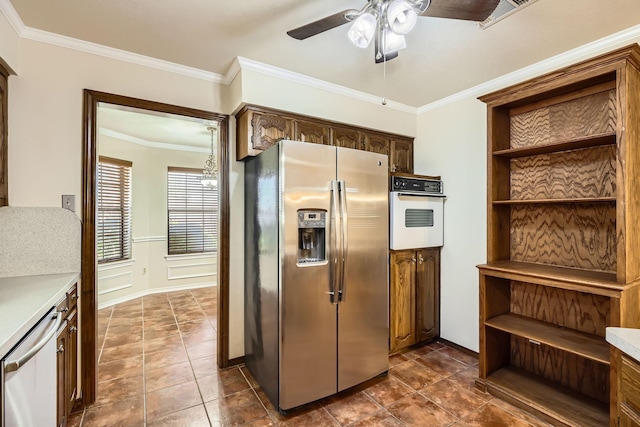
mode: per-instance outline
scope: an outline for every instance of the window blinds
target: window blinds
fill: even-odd
[[[132,162],[100,156],[97,171],[97,223],[96,238],[98,263],[111,262],[130,258],[131,224],[131,172]]]
[[[217,190],[204,187],[201,183],[202,171],[198,169],[192,169],[169,167],[168,172],[168,255],[209,252],[215,252],[217,245]]]

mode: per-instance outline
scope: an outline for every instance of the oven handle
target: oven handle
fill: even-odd
[[[63,314],[62,312],[56,312],[55,317],[56,320],[53,326],[41,340],[37,343],[25,354],[17,360],[10,361],[6,361],[5,366],[5,373],[8,373],[16,371],[38,353],[49,341],[53,337],[60,326],[62,322]]]
[[[418,197],[422,198],[427,197],[443,199],[447,196],[442,194],[426,193],[412,193],[396,192],[392,192],[392,194],[400,196]]]

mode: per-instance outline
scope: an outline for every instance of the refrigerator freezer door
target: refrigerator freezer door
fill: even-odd
[[[330,266],[335,258],[335,253],[329,244],[333,230],[332,218],[331,185],[336,173],[336,148],[320,145],[282,140],[280,176],[281,181],[280,244],[281,262],[280,301],[280,384],[279,405],[281,409],[289,409],[335,393],[337,389],[336,333],[337,321],[336,306],[330,299]],[[327,262],[323,264],[298,265],[298,210],[326,209],[329,230],[326,234]]]
[[[389,288],[388,267],[388,160],[386,155],[341,148],[337,148],[338,180],[344,181],[345,194],[344,201],[346,213],[346,240],[345,275],[343,285],[342,301],[338,305],[338,391],[354,386],[388,370],[388,342],[389,334],[388,311],[388,292]]]

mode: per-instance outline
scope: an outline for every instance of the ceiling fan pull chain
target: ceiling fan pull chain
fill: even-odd
[[[382,49],[383,59],[383,95],[382,104],[384,107],[387,103],[386,96],[386,70],[387,56],[384,48]],[[386,44],[386,32],[382,32],[382,45],[385,46]]]

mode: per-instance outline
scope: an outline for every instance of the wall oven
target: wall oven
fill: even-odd
[[[395,250],[443,246],[443,220],[444,202],[443,185],[441,180],[414,177],[398,176],[392,176],[391,180],[390,205],[390,249]]]

